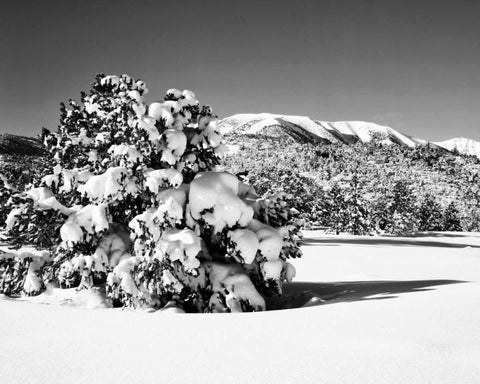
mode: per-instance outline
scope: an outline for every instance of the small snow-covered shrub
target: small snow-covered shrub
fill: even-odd
[[[293,278],[296,272],[287,259],[301,256],[298,241],[300,234],[298,225],[293,224],[294,211],[289,208],[281,195],[259,200],[252,188],[230,173],[213,171],[224,150],[223,140],[210,106],[201,106],[191,91],[169,90],[163,100],[147,104],[145,100],[147,89],[143,82],[124,75],[120,77],[98,75],[89,94],[82,93],[80,104],[70,99],[69,107],[62,105],[59,130],[55,132],[43,131],[43,142],[56,161],[33,187],[9,197],[9,211],[4,230],[5,237],[17,246],[32,245],[45,251],[38,256],[0,255],[0,294],[39,293],[48,282],[64,288],[76,287],[80,289],[102,286],[113,305],[160,308],[174,303],[188,312],[228,312],[265,310],[265,296],[280,294],[282,283]]]

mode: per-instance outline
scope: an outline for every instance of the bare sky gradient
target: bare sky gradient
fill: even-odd
[[[125,73],[144,80],[150,90],[148,100],[160,99],[168,88],[192,89],[201,102],[211,104],[219,118],[242,112],[266,112],[303,115],[322,120],[364,120],[387,124],[405,133],[431,140],[440,140],[462,136],[480,140],[480,0],[329,0],[296,1],[228,0],[122,1],[17,0],[0,2],[0,131],[32,136],[38,134],[42,126],[57,127],[60,100],[79,99],[80,90],[88,90],[96,73],[119,74]]]

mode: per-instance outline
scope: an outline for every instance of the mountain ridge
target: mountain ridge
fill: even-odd
[[[457,137],[442,141],[430,141],[414,137],[400,132],[391,127],[371,122],[359,121],[341,121],[331,122],[316,120],[306,116],[289,115],[266,113],[239,113],[219,120],[218,124],[222,133],[227,136],[233,132],[248,135],[257,135],[261,133],[274,136],[283,133],[290,135],[294,140],[302,142],[333,143],[353,144],[358,142],[367,143],[374,139],[378,139],[386,145],[397,144],[413,148],[424,145],[429,145],[465,155],[474,156],[480,159],[480,142],[469,138]],[[38,138],[21,136],[7,133],[0,133],[0,154],[9,154],[41,156],[47,153]]]
[[[32,137],[28,137],[22,136],[6,133],[0,133],[0,155],[4,154],[13,155],[20,155],[41,156],[46,154],[46,151],[39,139]]]
[[[273,136],[277,134],[286,133],[298,141],[353,144],[358,142],[367,143],[376,138],[385,144],[397,144],[413,148],[424,145],[429,145],[442,148],[451,152],[456,151],[462,154],[480,157],[480,143],[468,138],[466,143],[456,138],[441,142],[434,142],[414,137],[400,132],[391,127],[370,122],[360,121],[343,121],[331,122],[316,120],[306,116],[300,116],[265,113],[240,113],[219,120],[219,126],[223,134],[228,135],[234,132],[239,134],[256,135],[262,133]]]

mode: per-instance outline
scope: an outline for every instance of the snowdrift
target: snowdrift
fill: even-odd
[[[82,383],[150,383],[159,380],[171,383],[241,383],[248,382],[357,383],[476,383],[480,374],[478,359],[480,351],[480,308],[477,304],[480,299],[480,239],[478,234],[434,233],[413,238],[345,237],[325,237],[306,231],[302,259],[297,261],[297,282],[286,285],[283,302],[268,303],[279,309],[304,307],[297,309],[268,311],[261,313],[221,315],[175,314],[170,310],[150,312],[115,309],[86,309],[73,299],[66,298],[60,306],[53,292],[23,301],[0,298],[0,310],[2,347],[0,351],[0,381],[47,383],[60,381]],[[37,305],[43,301],[52,305]]]

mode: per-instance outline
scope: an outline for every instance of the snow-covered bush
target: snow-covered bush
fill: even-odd
[[[218,312],[265,310],[265,296],[281,293],[282,282],[291,280],[296,272],[287,259],[301,255],[298,244],[299,230],[291,221],[294,214],[279,195],[262,201],[252,188],[230,173],[213,171],[225,148],[211,107],[201,106],[191,91],[169,90],[163,100],[147,104],[145,100],[147,89],[143,82],[124,75],[120,77],[98,75],[89,94],[82,93],[80,104],[70,99],[69,106],[61,105],[60,125],[57,132],[44,131],[42,140],[56,162],[35,186],[22,193],[12,196],[4,230],[5,236],[19,247],[28,244],[47,251],[42,257],[0,256],[0,292],[8,294],[37,293],[49,282],[65,288],[103,286],[112,305],[159,308],[174,303],[189,312],[209,311]],[[25,287],[31,276],[36,276],[35,289]]]

